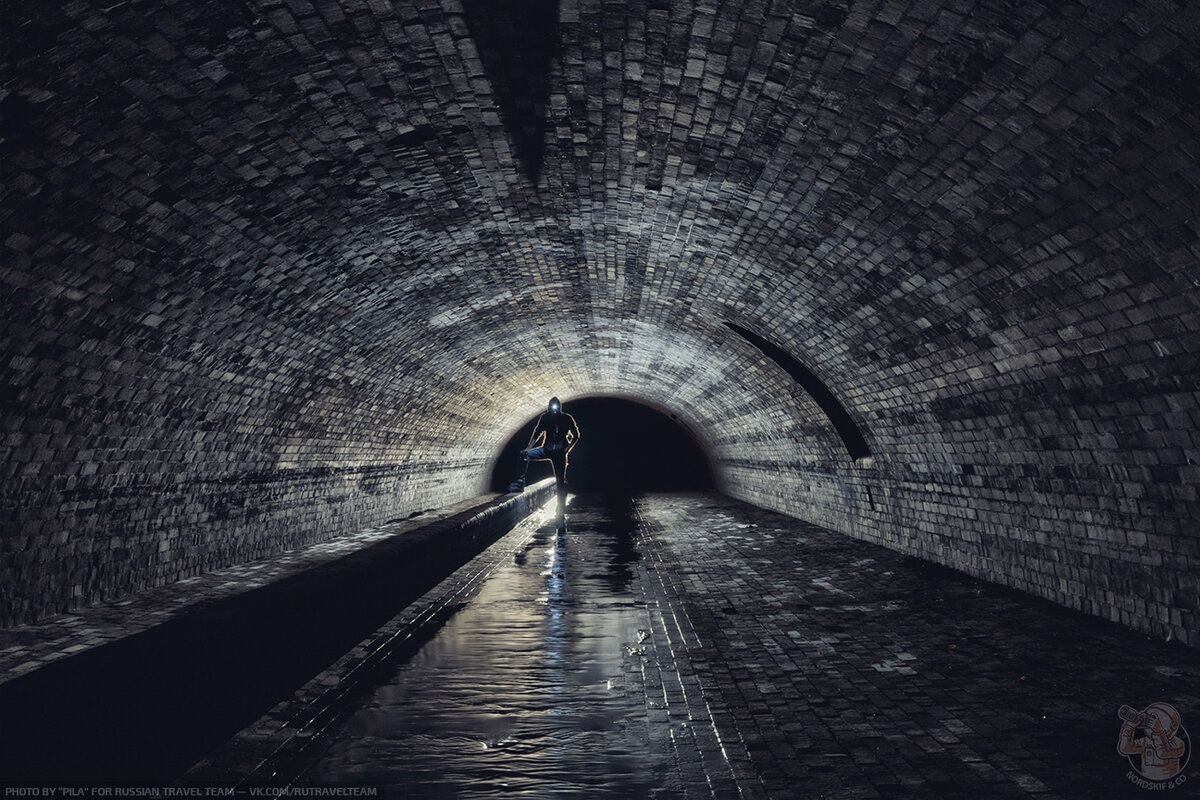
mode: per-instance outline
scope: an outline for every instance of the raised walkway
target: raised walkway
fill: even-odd
[[[553,481],[543,481],[520,495],[489,494],[383,526],[187,580],[0,633],[0,784],[25,781],[170,780],[284,697],[512,527],[553,493]]]

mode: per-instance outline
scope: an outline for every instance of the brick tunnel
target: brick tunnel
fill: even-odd
[[[2,207],[0,656],[8,643],[9,682],[44,670],[27,645],[51,625],[158,597],[176,587],[490,496],[505,445],[557,394],[566,404],[627,403],[673,420],[709,466],[716,499],[764,527],[797,524],[987,589],[1186,665],[1200,641],[1200,369],[1200,10],[1195,3],[1001,0],[700,0],[244,0],[9,2],[0,10]],[[716,564],[736,546],[661,542],[661,557]],[[1166,682],[1161,699],[1200,720],[1194,689]],[[768,780],[746,783],[735,764],[724,790],[790,796]],[[644,507],[634,517],[690,518],[682,506]],[[670,598],[682,584],[645,582]],[[779,552],[803,551],[799,532]],[[93,645],[59,637],[59,649]]]

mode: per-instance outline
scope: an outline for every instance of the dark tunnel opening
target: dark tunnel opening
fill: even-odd
[[[697,440],[675,417],[635,402],[615,397],[590,397],[563,403],[563,410],[575,418],[581,433],[580,442],[571,453],[567,474],[568,488],[571,493],[630,494],[669,491],[713,491],[716,486],[711,459]],[[524,468],[520,450],[526,447],[539,415],[534,415],[505,444],[493,467],[490,486],[493,491],[504,491]],[[531,462],[526,484],[553,476],[549,461]]]

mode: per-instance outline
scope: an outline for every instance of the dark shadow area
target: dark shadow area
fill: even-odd
[[[823,382],[788,352],[764,338],[732,323],[726,322],[725,326],[741,336],[787,372],[794,380],[802,386],[826,414],[839,434],[851,458],[856,460],[871,454],[861,430],[847,411]]]
[[[558,0],[463,0],[464,17],[481,59],[499,106],[499,114],[512,140],[524,173],[533,184],[537,184],[543,164],[547,124],[550,70],[559,45],[558,22]]]
[[[633,566],[641,557],[636,542],[635,535],[638,525],[634,512],[634,499],[627,494],[610,494],[585,496],[576,500],[575,507],[579,509],[593,508],[601,510],[597,516],[600,520],[595,529],[599,535],[594,538],[597,545],[602,548],[608,558],[602,559],[606,568],[605,573],[593,573],[588,576],[605,581],[616,596],[630,592],[633,578]]]
[[[478,523],[478,507],[372,545],[269,585],[190,609],[151,629],[56,662],[0,686],[0,781],[170,781],[287,696],[512,527],[521,515],[513,507],[500,510],[485,524]]]
[[[711,461],[695,438],[676,420],[644,405],[619,398],[593,397],[563,403],[563,411],[575,417],[581,432],[580,442],[571,453],[567,474],[568,490],[573,493],[625,496],[652,491],[713,491],[715,484]],[[491,487],[493,491],[505,491],[512,480],[521,474],[523,462],[518,451],[526,447],[537,418],[533,417],[505,445],[493,468]],[[526,483],[531,483],[552,475],[549,462],[532,462]]]

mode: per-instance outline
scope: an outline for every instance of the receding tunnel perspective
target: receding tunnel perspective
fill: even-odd
[[[621,798],[1181,797],[1199,783],[1200,525],[1200,3],[1013,0],[248,0],[63,2],[4,0],[0,28],[0,797],[222,796]]]

